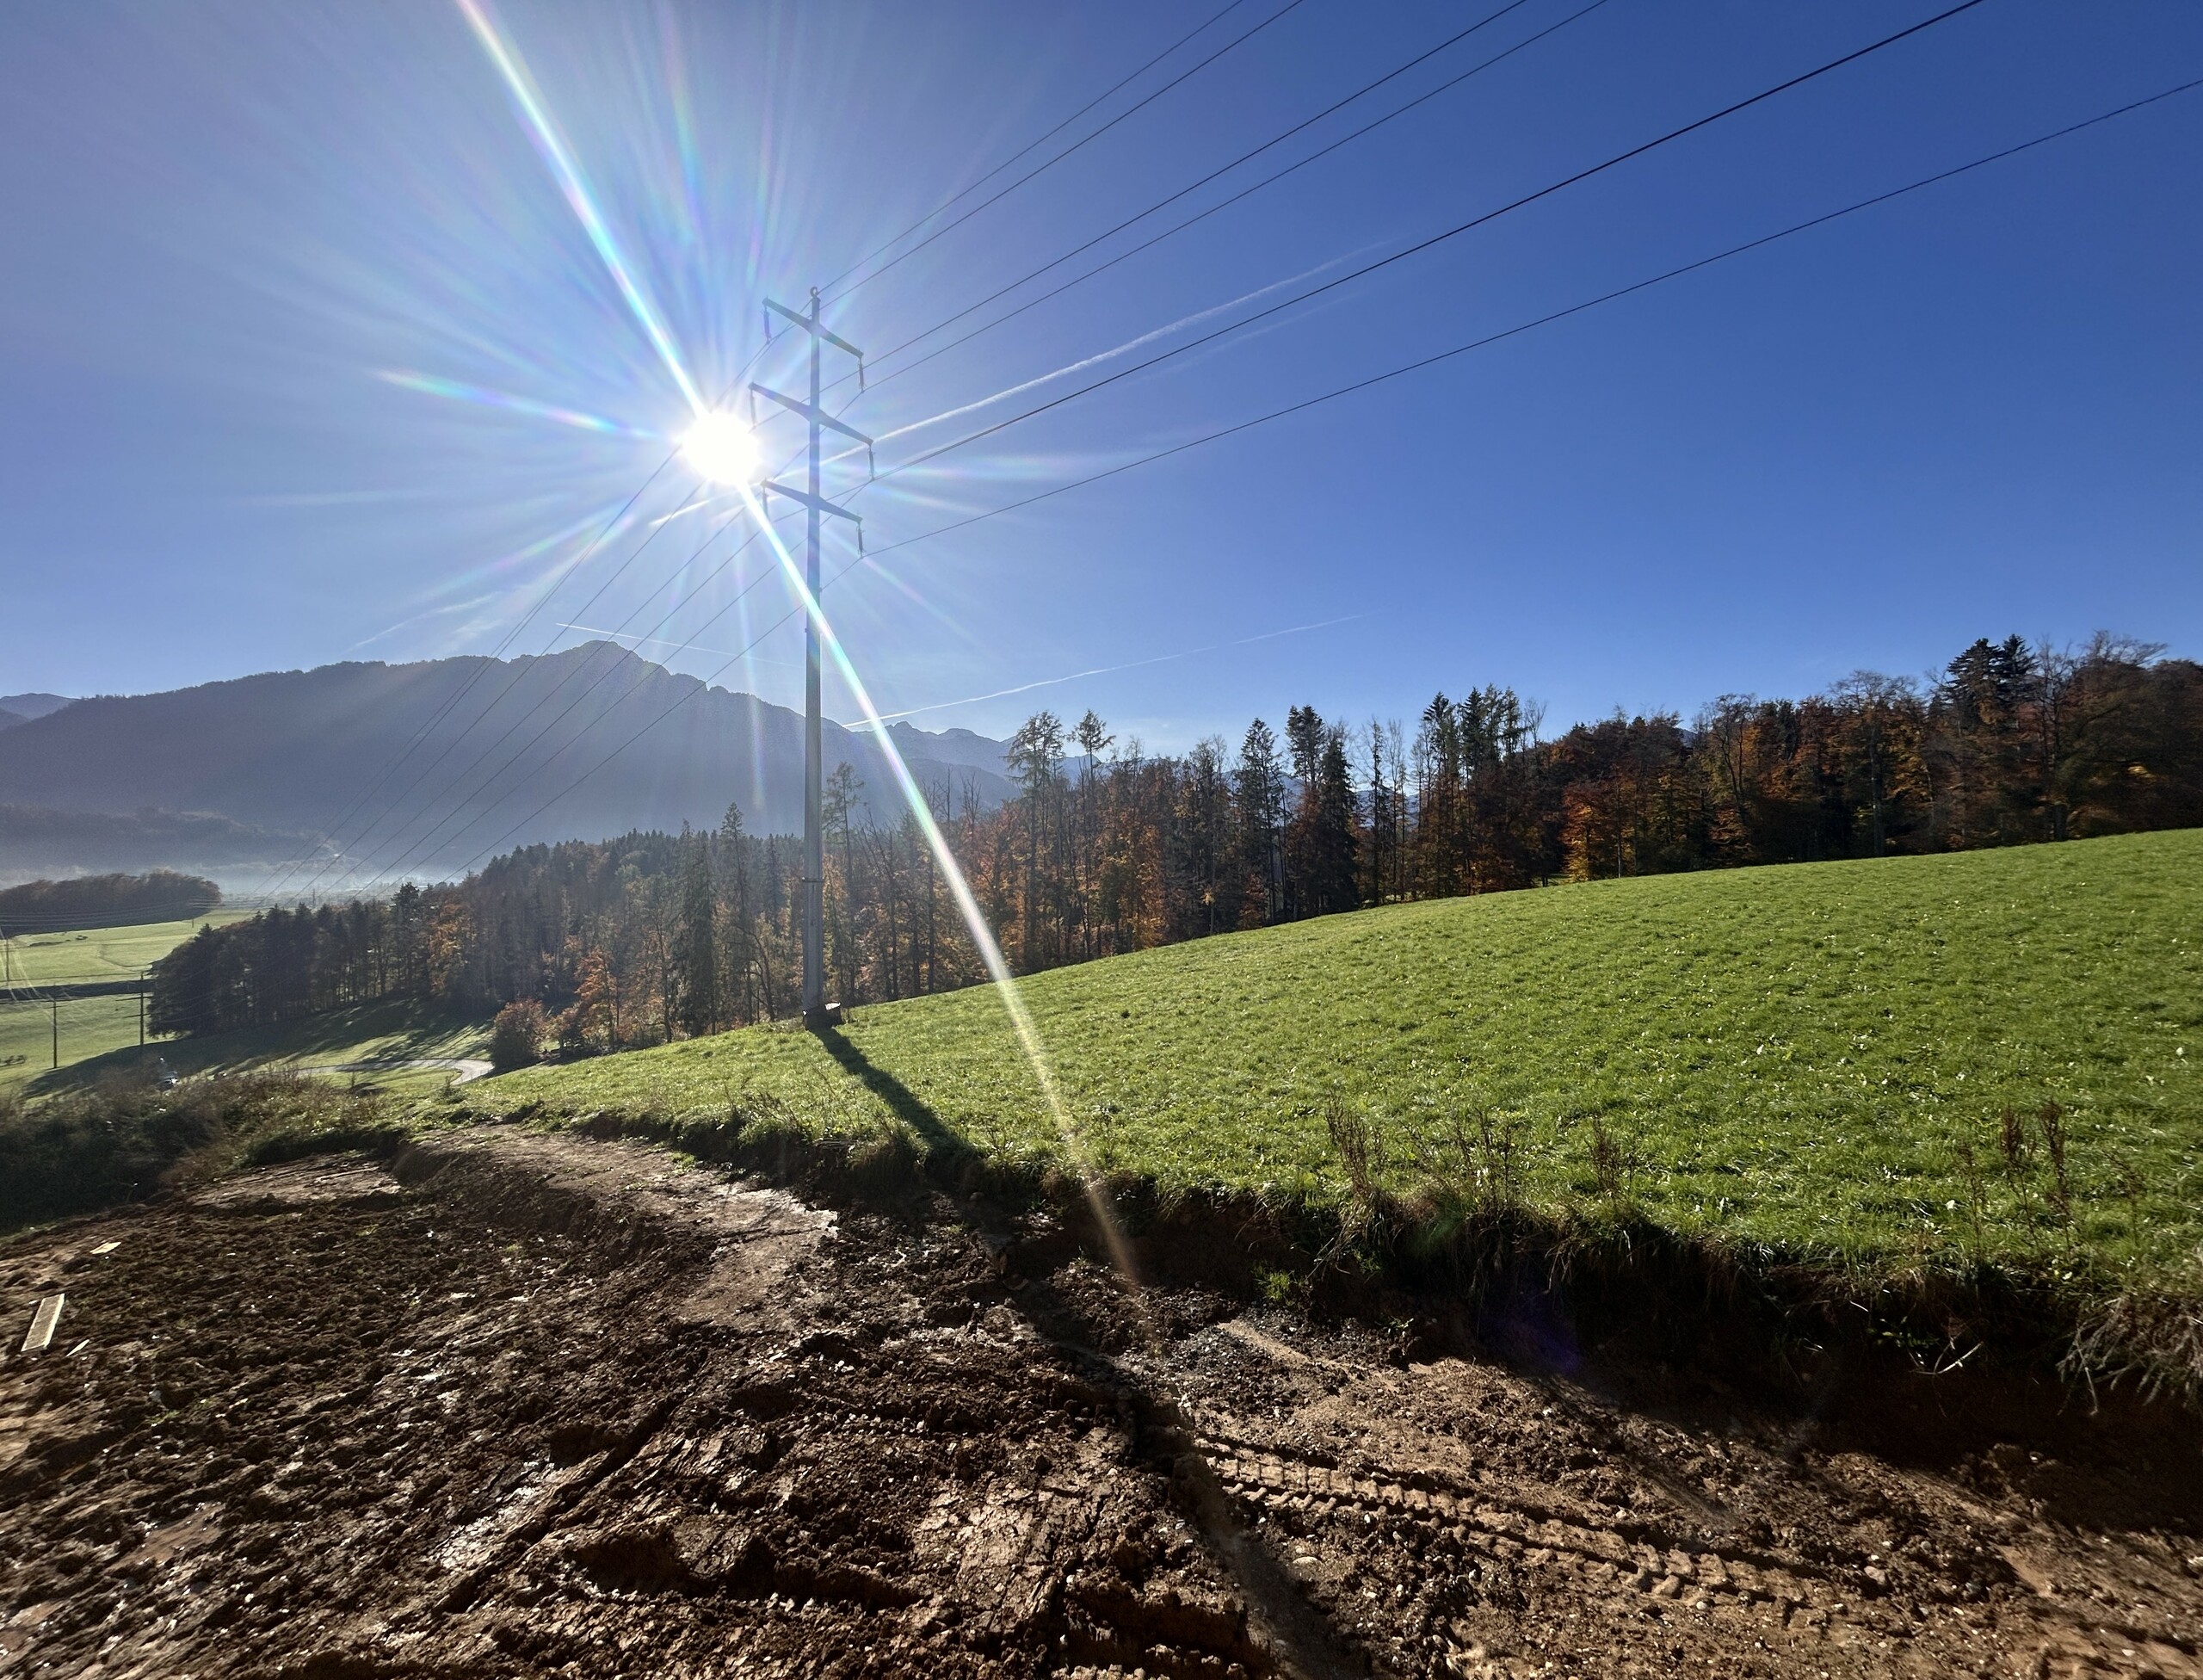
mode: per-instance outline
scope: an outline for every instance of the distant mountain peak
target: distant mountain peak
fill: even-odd
[[[639,829],[716,828],[732,803],[751,833],[793,832],[801,825],[802,720],[799,712],[670,670],[618,644],[600,640],[510,660],[471,656],[393,664],[369,660],[246,676],[162,693],[65,702],[0,733],[0,801],[74,812],[126,815],[146,809],[210,813],[262,830],[322,836],[368,878],[450,875],[485,852],[561,838],[594,839]],[[892,738],[923,788],[955,804],[990,806],[1009,794],[1001,744],[962,729],[934,733],[896,723]],[[824,732],[827,770],[849,763],[862,782],[857,820],[891,825],[901,817],[895,784],[876,741],[829,721]]]
[[[12,713],[18,720],[29,722],[75,703],[71,697],[43,693],[27,693],[12,695],[0,695],[0,713]]]

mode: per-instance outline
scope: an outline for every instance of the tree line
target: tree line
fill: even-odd
[[[1862,672],[1802,701],[1723,695],[1694,714],[1617,715],[1542,738],[1537,708],[1503,685],[1435,695],[1415,721],[1349,725],[1294,706],[1280,734],[1256,719],[1235,744],[1212,737],[1177,757],[1149,755],[1089,712],[1075,725],[1037,713],[1008,744],[1015,797],[990,807],[946,783],[925,790],[929,811],[1014,968],[1027,973],[1163,943],[1386,903],[1683,869],[1942,851],[2203,824],[2203,666],[2108,636],[2069,652],[2013,639],[1976,641],[1928,683]],[[278,910],[197,936],[155,967],[151,1026],[184,1033],[278,1021],[342,1004],[403,995],[474,1013],[534,999],[571,1051],[645,1045],[793,1013],[799,987],[800,843],[748,833],[732,806],[719,830],[526,847],[461,881],[316,909]],[[845,764],[826,789],[825,932],[829,993],[848,1004],[899,998],[977,983],[984,971],[914,815],[889,828],[858,823],[860,781]]]
[[[108,874],[56,880],[38,880],[0,890],[0,934],[99,929],[197,917],[219,905],[223,894],[214,881],[162,868],[142,874]]]

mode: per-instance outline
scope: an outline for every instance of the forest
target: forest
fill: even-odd
[[[1435,695],[1414,723],[1348,724],[1295,706],[1280,734],[1258,718],[1235,744],[1212,737],[1177,757],[1150,756],[1089,712],[1073,726],[1040,712],[1010,741],[1015,798],[986,808],[947,783],[925,789],[935,822],[1014,968],[1024,973],[1186,939],[1403,900],[1504,891],[1614,876],[1990,847],[2203,825],[2203,665],[2104,635],[2078,650],[1977,640],[1929,683],[1862,672],[1802,701],[1723,695],[1694,715],[1614,716],[1542,738],[1538,709],[1503,686]],[[472,1014],[532,1001],[569,1054],[651,1044],[794,1013],[799,985],[800,842],[749,832],[731,806],[719,830],[532,846],[503,856],[458,884],[405,885],[387,897],[264,913],[188,940],[154,968],[151,1026],[183,1034],[268,1022],[398,994]],[[844,765],[825,793],[825,923],[829,997],[853,1004],[971,985],[984,971],[915,816],[889,828],[855,821],[861,784]]]

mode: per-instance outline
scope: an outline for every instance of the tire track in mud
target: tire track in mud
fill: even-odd
[[[239,1675],[336,1680],[427,1676],[984,1675],[2195,1675],[2203,1541],[2144,1504],[2076,1516],[2071,1493],[2114,1486],[2114,1472],[1984,1442],[1978,1462],[1938,1471],[1786,1446],[1791,1420],[1640,1411],[1473,1360],[1404,1367],[1378,1335],[1181,1290],[1131,1301],[1118,1280],[1046,1226],[940,1204],[914,1220],[822,1208],[637,1147],[497,1129],[448,1137],[394,1163],[309,1161],[247,1175],[188,1199],[0,1244],[0,1306],[67,1288],[71,1313],[52,1355],[0,1362],[0,1675]]]
[[[1505,1474],[1447,1473],[1337,1452],[1285,1448],[1257,1424],[1213,1408],[1188,1433],[1189,1442],[1247,1517],[1274,1519],[1311,1543],[1360,1524],[1403,1537],[1406,1550],[1427,1557],[1435,1540],[1452,1538],[1464,1560],[1531,1584],[1535,1598],[1614,1604],[1624,1621],[1640,1611],[1669,1618],[1681,1612],[1729,1629],[1736,1672],[1751,1672],[1753,1658],[1775,1665],[1786,1643],[1805,1672],[1820,1674],[1846,1646],[1864,1660],[1863,1672],[1966,1672],[1956,1652],[1929,1660],[1922,1654],[1925,1621],[1941,1612],[1962,1617],[1994,1597],[2007,1600],[1997,1658],[1979,1671],[2026,1675],[2200,1674],[2194,1598],[2180,1578],[2203,1575],[2203,1560],[2154,1535],[2125,1560],[2163,1594],[2187,1600],[2178,1615],[2143,1620],[2107,1617],[2089,1599],[2114,1597],[2101,1583],[2062,1597],[2009,1546],[1991,1545],[1999,1578],[2033,1591],[2033,1603],[1983,1591],[1978,1571],[1940,1575],[1905,1567],[1874,1551],[1822,1547],[1818,1557],[1732,1543],[1736,1522],[1722,1503],[1661,1473],[1648,1478],[1687,1521],[1659,1522],[1636,1512],[1601,1522],[1574,1520],[1569,1508],[1582,1502]],[[1434,1635],[1449,1671],[1493,1675],[1538,1670],[1509,1668],[1465,1622]],[[1236,1324],[1221,1328],[1280,1363],[1314,1370],[1318,1363]],[[1577,1418],[1616,1456],[1642,1462],[1643,1456],[1590,1418]],[[1996,1517],[1961,1498],[1972,1516]]]

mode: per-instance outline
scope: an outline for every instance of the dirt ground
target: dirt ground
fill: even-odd
[[[2023,1439],[1947,1416],[1902,1454],[1858,1444],[1892,1422],[1756,1410],[1717,1383],[1569,1359],[1409,1358],[1402,1337],[1186,1290],[1133,1293],[1038,1218],[998,1228],[944,1201],[930,1221],[826,1209],[631,1145],[488,1128],[398,1158],[313,1158],[0,1245],[0,1675],[369,1677],[721,1674],[2203,1675],[2203,1498],[2193,1417],[2120,1430],[2077,1411]],[[35,1300],[67,1294],[51,1348],[18,1351]]]

